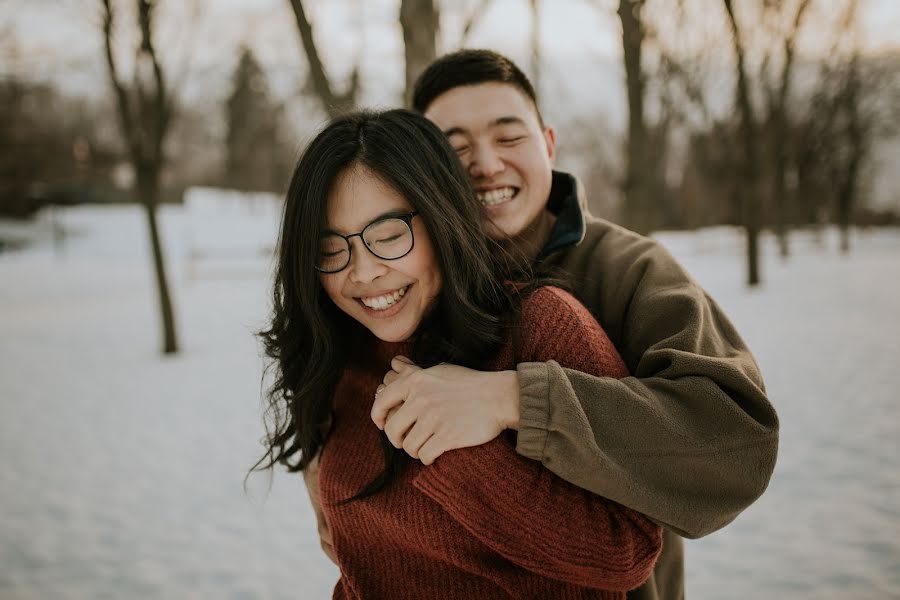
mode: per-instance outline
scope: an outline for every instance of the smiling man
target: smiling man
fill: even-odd
[[[454,87],[434,98],[426,107],[415,107],[443,129],[460,158],[467,167],[475,190],[485,207],[488,218],[487,233],[498,239],[512,238],[516,246],[531,256],[536,255],[550,235],[556,216],[546,207],[552,186],[552,168],[555,155],[555,140],[553,129],[544,127],[531,99],[511,85],[497,82],[486,82],[479,85]]]
[[[778,421],[751,353],[720,308],[659,243],[589,214],[581,187],[572,175],[553,170],[556,142],[554,131],[543,123],[530,82],[514,63],[493,51],[464,50],[439,58],[420,75],[413,96],[413,108],[440,126],[456,150],[485,209],[487,233],[524,253],[539,269],[552,269],[600,322],[623,357],[632,376],[621,379],[593,376],[560,367],[556,362],[518,364],[515,371],[480,372],[445,363],[425,370],[396,357],[373,404],[372,418],[394,444],[428,465],[444,452],[488,442],[506,429],[517,430],[516,452],[539,462],[571,483],[646,514],[665,528],[664,549],[651,579],[628,596],[641,599],[684,598],[683,537],[697,538],[725,526],[764,492],[774,467],[778,443]]]

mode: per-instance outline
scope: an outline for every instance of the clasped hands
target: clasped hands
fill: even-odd
[[[480,445],[491,441],[507,428],[518,429],[519,407],[519,391],[516,371],[482,372],[451,364],[440,364],[423,370],[405,356],[396,356],[391,363],[391,370],[385,374],[382,385],[378,387],[371,413],[373,422],[385,432],[392,444],[428,466],[448,450]]]
[[[484,444],[492,440],[507,428],[517,429],[519,417],[519,391],[516,371],[481,372],[450,364],[441,364],[424,370],[405,357],[399,356],[394,358],[377,392],[371,415],[376,425],[385,431],[392,444],[428,466],[445,451]],[[337,563],[330,529],[319,501],[318,482],[319,456],[315,456],[303,474],[316,518],[322,550],[332,562]]]

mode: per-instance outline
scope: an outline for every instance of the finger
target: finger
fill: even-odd
[[[384,431],[391,443],[398,449],[402,448],[406,436],[415,423],[417,418],[415,411],[410,408],[408,404],[403,404],[395,413],[391,418],[387,420],[384,427]]]
[[[320,545],[323,551],[329,559],[336,565],[338,564],[337,558],[334,549],[333,545],[325,542],[326,541],[320,541]]]
[[[391,368],[396,371],[401,375],[407,372],[420,370],[420,368],[408,358],[404,356],[395,356],[391,362]]]
[[[431,465],[446,449],[444,445],[437,436],[433,436],[418,450],[419,458],[423,465]]]
[[[317,529],[320,537],[321,541],[329,545],[333,545],[333,537],[331,533],[330,527],[325,523],[320,523]]]
[[[373,404],[370,414],[373,421],[379,429],[384,429],[388,414],[392,409],[397,408],[406,400],[407,394],[406,388],[400,383],[387,386],[380,392],[376,395]]]
[[[397,380],[400,376],[398,372],[393,370],[388,370],[383,378],[383,382],[386,386],[390,384]]]
[[[419,459],[419,449],[433,436],[434,432],[420,419],[413,426],[406,435],[403,442],[403,449],[410,457]]]

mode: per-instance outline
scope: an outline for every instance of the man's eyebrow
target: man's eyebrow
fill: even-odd
[[[492,127],[500,126],[505,125],[514,124],[525,125],[524,121],[520,118],[515,116],[504,116],[494,120],[491,124]]]
[[[510,115],[511,116],[503,116],[493,120],[489,124],[490,128],[513,124],[518,125],[525,125],[524,120],[518,117]],[[450,137],[454,135],[464,135],[468,133],[468,130],[459,126],[455,126],[443,131],[446,137]]]

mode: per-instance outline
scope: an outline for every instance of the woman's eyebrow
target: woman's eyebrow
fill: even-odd
[[[385,219],[405,215],[412,211],[412,209],[400,208],[391,209],[378,215],[366,223],[363,227],[364,228],[373,223]],[[326,225],[322,230],[322,234],[328,234],[345,235],[338,231],[331,228]]]

